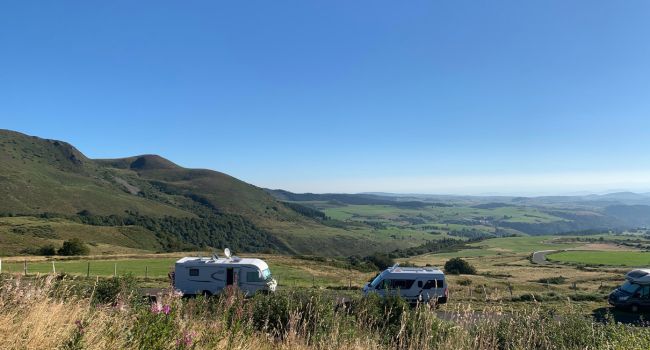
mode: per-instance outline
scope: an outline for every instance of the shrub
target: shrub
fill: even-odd
[[[547,284],[563,284],[566,280],[566,278],[562,276],[554,276],[556,277],[541,278],[537,281],[540,283]]]
[[[473,283],[472,282],[470,279],[463,279],[458,281],[458,284],[462,286],[469,286]]]
[[[46,245],[39,248],[39,255],[47,256],[51,256],[56,255],[56,248],[52,245]]]
[[[135,277],[131,274],[127,274],[127,275],[115,277],[107,279],[102,279],[98,281],[93,295],[93,302],[96,304],[116,304],[120,298],[128,299],[137,287]]]
[[[445,272],[451,274],[467,274],[471,275],[476,274],[476,269],[470,264],[466,261],[460,258],[453,258],[445,263],[444,268]]]
[[[365,260],[375,265],[379,270],[383,270],[394,265],[396,263],[395,262],[392,258],[385,254],[376,253],[376,254],[371,255],[366,257]]]
[[[78,238],[73,238],[64,242],[63,245],[58,251],[58,254],[66,256],[81,255],[88,255],[89,251],[88,247]]]

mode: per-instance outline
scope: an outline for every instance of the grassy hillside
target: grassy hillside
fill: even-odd
[[[388,231],[378,232],[370,226],[327,221],[300,210],[300,206],[287,206],[262,189],[220,172],[202,169],[187,169],[157,155],[145,155],[116,159],[91,160],[70,144],[60,141],[43,139],[6,130],[0,130],[0,211],[0,217],[22,217],[22,219],[5,221],[0,254],[15,254],[32,245],[59,244],[66,238],[74,236],[97,245],[92,251],[99,253],[118,252],[129,249],[159,251],[229,246],[238,251],[271,251],[326,255],[367,254],[375,250],[385,251],[418,245],[426,241],[427,236],[419,232],[389,236]],[[40,237],[29,232],[18,234],[23,224],[51,226],[57,236]],[[135,232],[140,243],[136,244],[119,232]],[[116,233],[111,238],[104,236],[108,231]],[[67,231],[62,227],[75,228]]]

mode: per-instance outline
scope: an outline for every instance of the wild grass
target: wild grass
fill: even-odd
[[[511,310],[499,304],[480,312],[461,306],[439,314],[427,304],[411,308],[400,298],[357,297],[344,300],[316,291],[291,291],[246,298],[234,289],[219,297],[183,299],[170,290],[161,294],[154,303],[138,297],[127,279],[120,278],[106,282],[84,283],[66,276],[56,275],[28,279],[4,274],[0,281],[0,334],[4,349],[306,349],[581,349],[646,349],[650,347],[650,329],[620,324],[607,320],[600,324],[573,311],[569,302],[562,313],[546,310],[534,302],[527,309]]]

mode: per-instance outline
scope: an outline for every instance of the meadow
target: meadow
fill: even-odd
[[[647,349],[650,345],[650,328],[628,325],[617,322],[610,316],[597,323],[575,311],[573,302],[566,301],[552,313],[540,303],[532,302],[522,308],[495,305],[478,311],[469,306],[453,307],[439,312],[427,304],[410,307],[399,298],[351,297],[344,303],[317,290],[280,291],[270,295],[259,295],[246,299],[234,289],[218,297],[184,299],[169,291],[162,291],[153,302],[139,298],[127,277],[89,283],[64,276],[50,275],[37,278],[25,278],[4,275],[0,280],[0,333],[4,349],[309,349],[497,349]]]
[[[640,251],[565,251],[547,255],[547,259],[557,262],[588,265],[602,265],[615,266],[638,267],[646,267],[650,266],[650,252]]]

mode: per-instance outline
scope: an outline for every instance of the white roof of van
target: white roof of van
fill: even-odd
[[[392,274],[397,274],[401,273],[406,274],[414,274],[412,273],[421,274],[445,274],[440,270],[433,267],[404,267],[398,266],[396,267],[392,267],[387,269],[386,271]]]
[[[255,258],[240,258],[236,257],[226,258],[218,258],[218,259],[199,257],[185,257],[178,260],[175,264],[186,264],[192,266],[219,265],[252,265],[258,267],[261,271],[268,269],[268,265],[263,260]]]

